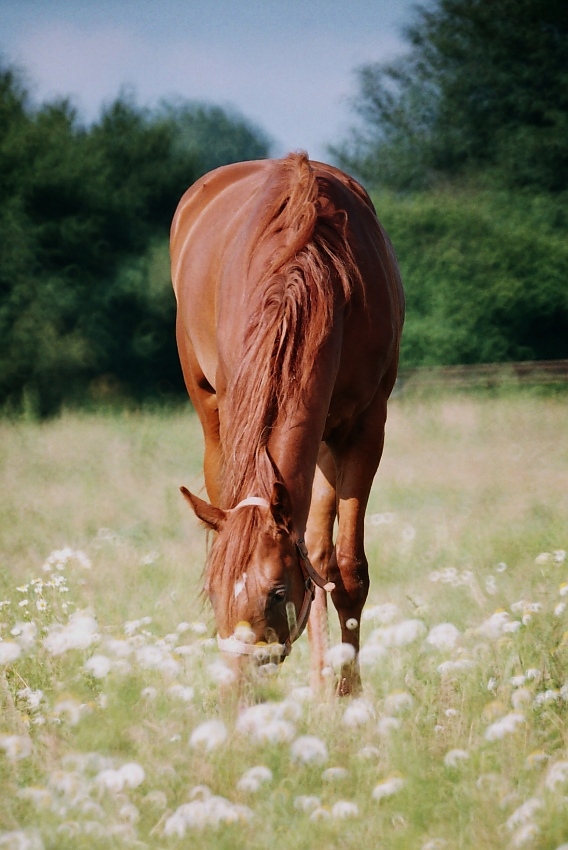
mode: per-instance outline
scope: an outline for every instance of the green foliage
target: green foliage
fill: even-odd
[[[568,6],[561,0],[437,0],[432,5],[416,7],[414,23],[405,32],[410,49],[407,55],[393,62],[366,65],[359,70],[359,93],[354,105],[363,123],[335,153],[340,161],[375,184],[404,188],[423,187],[461,174],[488,174],[508,187],[525,186],[547,191],[561,191],[568,188]]]
[[[45,416],[64,404],[126,395],[140,399],[183,391],[174,337],[175,302],[169,279],[167,233],[177,202],[188,186],[205,170],[235,159],[267,156],[266,138],[238,116],[217,109],[181,104],[150,113],[122,96],[104,110],[94,126],[83,128],[70,102],[56,101],[32,109],[21,73],[0,67],[0,238],[3,248],[0,258],[0,405]]]
[[[403,198],[384,194],[375,198],[378,213],[394,243],[400,260],[407,301],[407,319],[403,336],[402,365],[409,366],[568,358],[568,341],[565,330],[568,325],[568,247],[564,208],[545,197],[534,198],[496,193],[464,193],[446,191]]]

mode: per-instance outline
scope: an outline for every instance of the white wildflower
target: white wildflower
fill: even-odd
[[[391,524],[395,518],[395,514],[391,512],[383,512],[381,513],[376,513],[371,515],[367,518],[367,522],[371,525],[377,527],[381,525],[387,524]]]
[[[468,658],[463,658],[455,660],[448,660],[438,665],[437,669],[440,674],[444,675],[456,672],[459,672],[473,668],[475,666],[473,660]]]
[[[538,826],[533,823],[527,823],[516,831],[512,836],[510,844],[511,848],[521,848],[529,843],[533,844],[534,840],[538,835],[540,831]]]
[[[100,654],[95,654],[85,662],[84,669],[95,678],[100,679],[104,678],[110,671],[112,666],[112,662],[107,656]]]
[[[356,654],[355,649],[351,644],[345,643],[340,643],[330,648],[326,654],[326,663],[338,671],[342,666],[351,662],[354,660]]]
[[[44,844],[40,833],[34,829],[23,829],[21,830],[16,830],[0,832],[0,846],[6,850],[44,850]]]
[[[83,709],[83,705],[73,698],[69,698],[58,701],[54,706],[53,711],[54,716],[59,718],[64,715],[69,725],[76,725],[80,720]]]
[[[469,759],[469,753],[462,749],[457,748],[451,750],[447,752],[444,758],[444,764],[448,767],[456,767],[462,762]]]
[[[556,702],[560,697],[560,692],[555,689],[549,689],[545,691],[538,694],[537,695],[534,700],[534,706],[542,706],[548,704],[552,702]]]
[[[550,765],[545,781],[546,788],[551,791],[556,791],[559,785],[565,785],[568,779],[568,761],[557,761]]]
[[[225,663],[221,659],[217,659],[207,665],[207,672],[210,678],[218,685],[227,685],[233,683],[236,677],[234,671]]]
[[[11,761],[17,761],[29,757],[32,752],[32,742],[28,735],[0,735],[0,749],[3,749],[7,758]]]
[[[247,770],[238,782],[236,788],[241,791],[254,792],[259,790],[262,785],[272,780],[272,771],[268,768],[262,765],[258,765]]]
[[[397,605],[390,603],[385,603],[377,605],[364,609],[361,620],[367,622],[377,622],[383,625],[389,624],[400,615],[400,610]]]
[[[536,797],[532,797],[527,800],[513,812],[506,822],[506,825],[509,830],[513,830],[531,821],[536,813],[543,807],[542,801]]]
[[[225,725],[221,720],[212,719],[202,723],[194,729],[190,737],[190,744],[193,748],[204,747],[206,751],[210,751],[223,744],[227,737],[227,729]]]
[[[555,550],[552,554],[554,562],[559,565],[565,562],[566,556],[566,550]]]
[[[413,697],[408,692],[400,691],[394,691],[385,698],[384,705],[385,712],[389,715],[394,715],[411,708],[413,704]]]
[[[535,565],[545,565],[551,563],[553,559],[552,553],[546,552],[542,552],[536,556],[535,561]]]
[[[0,640],[0,666],[7,665],[12,663],[19,658],[22,652],[21,646],[17,643],[12,641],[4,641]]]
[[[511,698],[511,703],[514,709],[518,710],[528,703],[532,700],[532,693],[528,688],[524,687],[519,687],[512,693]]]
[[[43,644],[49,653],[56,656],[74,649],[84,650],[99,640],[96,619],[88,612],[78,611],[71,615],[66,625],[54,624],[49,630],[47,635],[44,639]]]
[[[319,807],[314,809],[311,813],[309,817],[310,821],[319,822],[317,821],[329,820],[331,817],[331,813],[327,808],[323,807]]]
[[[291,750],[291,757],[293,761],[306,764],[311,763],[321,764],[326,762],[328,758],[328,751],[325,742],[316,736],[306,735],[296,739],[292,745]]]
[[[321,801],[317,796],[301,795],[294,799],[294,807],[303,812],[308,813],[316,809],[321,806]]]
[[[509,614],[505,611],[496,611],[479,626],[476,630],[476,632],[490,639],[498,639],[503,633],[505,625],[509,622]]]
[[[193,687],[189,686],[184,686],[178,683],[173,683],[168,689],[168,693],[173,697],[181,700],[184,702],[190,702],[193,700],[195,691]]]
[[[347,707],[342,718],[342,723],[349,727],[355,727],[363,725],[373,719],[375,715],[373,705],[368,700],[362,699],[355,699]]]
[[[365,643],[360,650],[358,659],[360,666],[369,668],[374,666],[385,658],[388,654],[386,647],[379,644]]]
[[[426,631],[426,626],[421,620],[415,619],[409,619],[393,625],[381,627],[373,631],[370,637],[370,642],[375,642],[387,647],[400,646],[407,646],[423,636]]]
[[[377,747],[370,745],[366,745],[357,752],[357,756],[364,759],[378,759],[380,756],[380,751]]]
[[[358,816],[359,812],[358,805],[350,801],[338,800],[333,806],[331,812],[332,818],[339,819],[344,819]]]
[[[323,781],[331,783],[345,779],[348,775],[348,772],[346,768],[338,766],[328,768],[322,772],[322,779]]]
[[[441,623],[431,628],[431,629],[425,641],[441,651],[450,650],[454,648],[460,636],[460,633],[456,626],[450,623]]]
[[[394,731],[398,731],[401,727],[401,721],[397,718],[389,716],[379,718],[378,727],[377,726],[380,737],[387,737],[390,733]]]
[[[286,743],[292,740],[296,732],[294,724],[287,720],[283,719],[274,719],[269,721],[264,725],[257,729],[254,736],[255,740],[261,743]]]
[[[379,801],[395,794],[403,788],[405,784],[405,780],[400,777],[390,777],[377,784],[373,790],[372,795],[373,799]]]
[[[485,736],[486,740],[491,741],[502,739],[506,735],[517,732],[519,726],[525,722],[525,718],[523,714],[518,712],[511,712],[490,725],[485,732]]]
[[[179,807],[166,821],[164,827],[164,834],[168,837],[184,838],[187,829],[202,829],[208,826],[216,828],[223,823],[234,823],[251,820],[253,813],[248,807],[235,804],[222,797],[212,795],[203,799],[196,799]]]

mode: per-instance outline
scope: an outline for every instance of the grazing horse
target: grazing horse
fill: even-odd
[[[345,695],[360,690],[358,660],[360,615],[370,587],[364,545],[364,516],[371,485],[382,454],[388,398],[395,383],[404,310],[404,298],[395,254],[366,192],[356,181],[332,166],[310,161],[305,153],[293,153],[282,159],[245,162],[221,167],[199,179],[181,198],[171,228],[172,279],[177,301],[177,343],[186,386],[202,424],[205,443],[204,471],[208,502],[181,488],[198,518],[216,533],[204,574],[204,590],[212,602],[221,650],[234,654],[281,661],[309,620],[313,684],[322,672],[325,652],[326,593],[330,593],[340,619],[342,642],[351,645],[340,673],[338,692]],[[333,535],[336,516],[338,523],[335,545]]]

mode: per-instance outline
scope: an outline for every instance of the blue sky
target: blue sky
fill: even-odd
[[[400,29],[412,19],[412,0],[239,0],[55,0],[0,0],[0,50],[5,61],[17,63],[27,71],[32,94],[37,101],[68,95],[86,121],[97,117],[102,104],[112,101],[124,87],[132,91],[140,105],[155,105],[161,98],[178,96],[233,106],[268,132],[274,141],[274,154],[303,147],[315,158],[326,158],[326,144],[339,140],[352,120],[347,100],[356,92],[355,68],[364,63],[389,59],[405,51]]]

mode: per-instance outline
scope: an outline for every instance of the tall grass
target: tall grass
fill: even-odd
[[[232,675],[219,660],[210,615],[198,596],[206,539],[177,492],[181,482],[199,491],[202,447],[199,425],[191,413],[83,416],[71,413],[44,424],[0,422],[0,847],[57,850],[104,847],[287,848],[448,848],[559,847],[568,841],[567,638],[568,414],[564,400],[518,393],[496,397],[441,394],[431,399],[402,396],[391,403],[385,454],[371,498],[366,525],[372,584],[363,624],[363,698],[339,701],[331,696],[336,649],[329,655],[330,693],[317,697],[307,690],[309,649],[303,636],[280,670],[250,677],[246,706],[234,707],[218,698]],[[330,618],[332,645],[340,639],[333,611]]]

